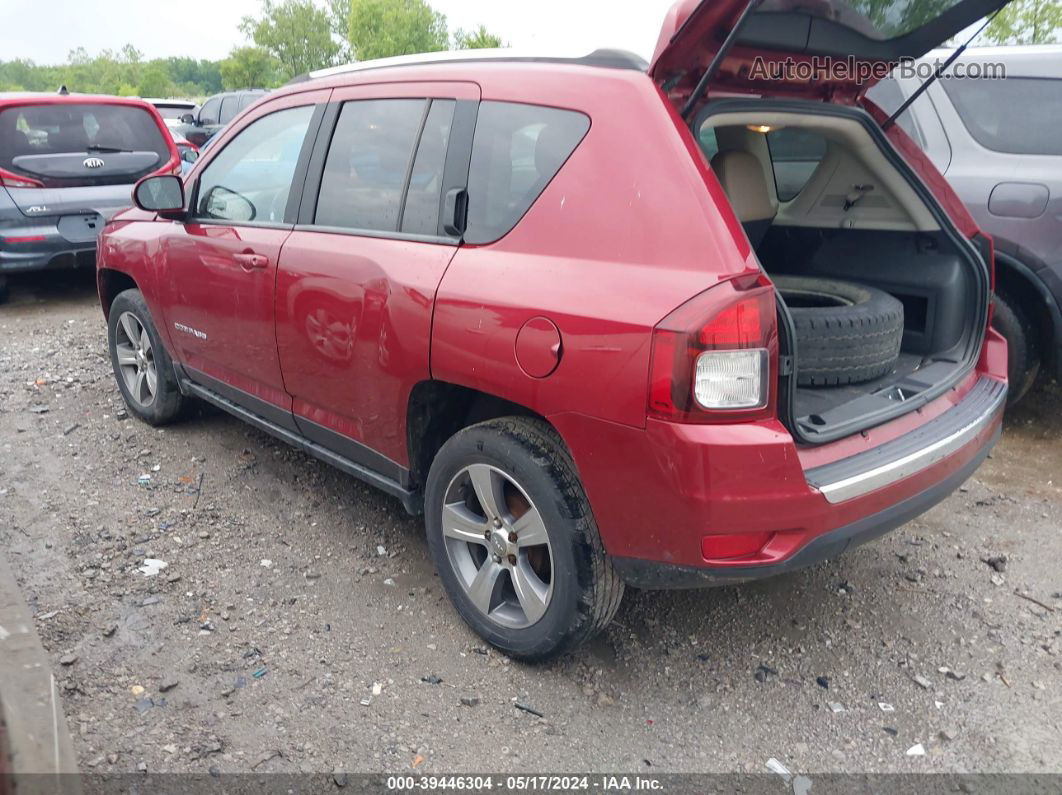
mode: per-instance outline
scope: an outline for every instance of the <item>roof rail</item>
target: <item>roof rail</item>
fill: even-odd
[[[567,64],[633,70],[644,72],[648,70],[648,63],[635,53],[618,49],[600,49],[579,57],[533,54],[507,48],[497,49],[460,50],[398,56],[346,64],[302,74],[291,79],[284,85],[291,85],[347,73],[405,66],[426,65],[450,63],[498,62],[526,62]]]

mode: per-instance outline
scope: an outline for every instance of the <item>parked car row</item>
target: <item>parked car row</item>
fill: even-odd
[[[16,92],[0,93],[0,302],[6,298],[7,275],[51,268],[94,267],[98,232],[115,212],[130,205],[133,185],[146,174],[188,174],[204,143],[237,113],[264,95],[264,91],[231,92],[210,97],[201,108],[192,101],[173,99],[147,99],[69,94],[65,90],[55,94]]]

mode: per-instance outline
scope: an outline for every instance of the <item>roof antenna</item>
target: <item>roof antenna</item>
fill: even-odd
[[[681,110],[681,115],[684,120],[688,120],[696,104],[725,57],[735,42],[741,30],[763,0],[749,0],[747,5],[726,37]]]
[[[953,52],[943,63],[939,64],[933,75],[919,86],[882,125],[882,130],[887,131],[896,121],[928,88],[934,82],[944,73],[947,69],[988,26],[1001,9],[997,9],[997,11],[985,18],[984,22],[970,38]]]
[[[58,95],[65,96],[69,95],[69,91],[66,84],[62,84],[59,88],[57,92]]]

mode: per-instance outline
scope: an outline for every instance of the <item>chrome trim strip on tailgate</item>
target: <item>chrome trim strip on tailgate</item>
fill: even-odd
[[[938,462],[967,444],[994,421],[1003,408],[1007,392],[1006,383],[982,376],[960,403],[917,429],[873,449],[806,471],[808,484],[821,492],[830,503],[839,503],[868,493],[914,474]]]

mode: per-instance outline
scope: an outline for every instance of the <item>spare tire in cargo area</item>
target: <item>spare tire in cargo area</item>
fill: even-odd
[[[795,326],[797,383],[801,386],[831,386],[864,382],[885,375],[894,368],[900,351],[904,322],[903,304],[883,290],[852,282],[812,277],[776,276],[771,278],[787,306]]]

